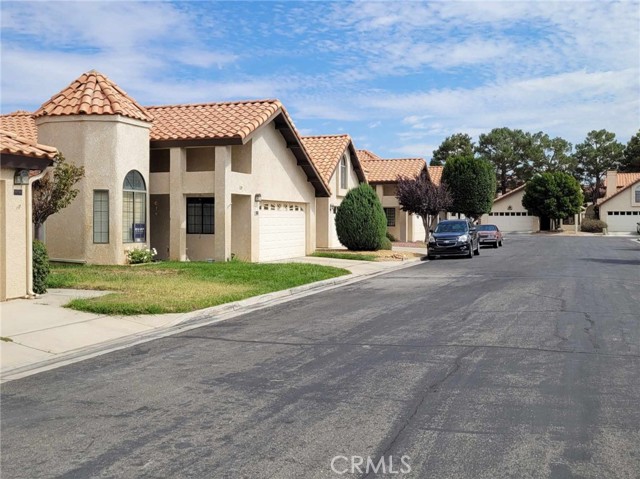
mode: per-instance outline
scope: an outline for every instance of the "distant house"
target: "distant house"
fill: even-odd
[[[600,219],[606,222],[608,226],[608,232],[613,233],[623,233],[636,232],[637,223],[640,222],[640,172],[636,173],[620,173],[616,171],[608,171],[606,177],[606,196],[598,201]]]
[[[52,163],[57,153],[55,148],[37,143],[11,132],[2,130],[0,134],[0,301],[32,295],[32,230],[32,185]],[[1,127],[12,126],[22,133],[30,133],[14,125],[3,125]]]
[[[429,174],[425,160],[420,158],[383,159],[368,150],[358,150],[358,154],[363,164],[368,182],[374,187],[381,202],[387,219],[387,231],[398,240],[403,242],[424,241],[425,237],[425,232],[422,220],[419,216],[402,211],[396,196],[398,179],[402,177],[413,178],[422,175],[428,178]]]
[[[533,216],[526,210],[522,204],[522,200],[525,192],[525,185],[522,185],[498,197],[494,200],[491,212],[482,216],[480,220],[481,224],[495,224],[501,230],[507,232],[534,232],[543,229],[550,230],[550,222],[548,218],[540,220],[537,216]]]
[[[306,136],[302,138],[304,144],[313,162],[323,179],[329,185],[330,197],[316,198],[316,243],[318,248],[338,248],[342,246],[336,233],[335,218],[337,210],[348,190],[366,181],[365,174],[350,136],[346,135],[314,136]]]

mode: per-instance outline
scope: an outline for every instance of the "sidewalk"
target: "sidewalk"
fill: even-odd
[[[301,257],[287,261],[310,263],[343,268],[349,270],[351,274],[290,289],[271,293],[190,313],[128,316],[108,316],[71,310],[62,306],[74,298],[99,296],[107,292],[93,291],[53,289],[36,299],[30,300],[19,299],[0,303],[0,379],[4,381],[14,379],[142,342],[176,333],[183,330],[230,318],[249,311],[323,291],[390,271],[418,264],[419,258],[401,261],[371,262],[315,257]]]

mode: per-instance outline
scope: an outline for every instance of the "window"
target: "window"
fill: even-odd
[[[146,204],[147,196],[145,182],[141,174],[137,170],[132,170],[126,176],[123,185],[123,228],[122,237],[124,243],[142,242],[146,242]]]
[[[347,158],[345,154],[341,159],[340,166],[340,188],[343,189],[347,189],[348,187],[347,163]]]
[[[395,225],[395,208],[384,208],[384,210],[387,220],[387,226],[390,227],[394,227]]]
[[[215,230],[214,225],[214,212],[215,198],[187,198],[187,234],[214,234]]]
[[[109,202],[108,191],[104,190],[94,190],[93,201],[93,243],[102,244],[109,243]]]
[[[640,186],[637,186],[635,189],[635,203],[640,203]]]

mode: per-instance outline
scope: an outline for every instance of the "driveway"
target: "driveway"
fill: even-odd
[[[636,477],[640,468],[640,246],[627,238],[511,236],[501,249],[482,249],[480,257],[429,262],[216,324],[109,354],[2,385],[2,477],[229,477],[268,478],[365,477],[366,457],[406,473],[386,477],[445,478],[560,477]]]

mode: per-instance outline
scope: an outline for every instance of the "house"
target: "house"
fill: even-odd
[[[348,191],[359,184],[366,181],[365,174],[352,141],[349,135],[304,136],[302,139],[311,159],[325,182],[329,186],[330,196],[316,199],[316,245],[320,248],[338,248],[342,247],[337,235],[335,223],[335,216],[338,208]]]
[[[383,159],[368,150],[357,150],[365,171],[367,180],[374,188],[382,204],[387,220],[388,232],[398,241],[404,242],[425,241],[425,230],[422,220],[419,216],[402,211],[399,203],[396,197],[397,183],[400,177],[414,178],[421,175],[429,177],[426,161],[420,158]]]
[[[156,248],[160,259],[225,261],[235,257],[251,261],[270,261],[309,254],[316,249],[316,198],[329,198],[331,194],[328,183],[317,169],[284,106],[276,100],[143,107],[103,74],[93,71],[82,75],[31,115],[20,112],[2,116],[2,125],[9,124],[35,135],[38,140],[56,146],[69,161],[85,167],[85,177],[79,184],[80,194],[69,207],[53,216],[46,223],[46,242],[51,259],[100,264],[122,264],[126,262],[125,250],[133,248]]]
[[[640,221],[640,172],[636,173],[620,173],[616,171],[608,171],[606,175],[606,190],[605,197],[598,201],[600,219],[607,223],[609,233],[623,233],[636,232],[637,225]]]
[[[32,240],[33,236],[32,219],[32,183],[43,176],[57,154],[57,150],[49,146],[38,144],[14,133],[2,130],[0,134],[0,301],[16,298],[33,296],[32,285]]]
[[[522,202],[525,190],[525,185],[522,185],[498,197],[494,200],[491,212],[482,216],[480,220],[480,224],[495,224],[501,230],[505,232],[532,232],[550,229],[550,222],[548,218],[542,219],[532,215],[523,207]]]

